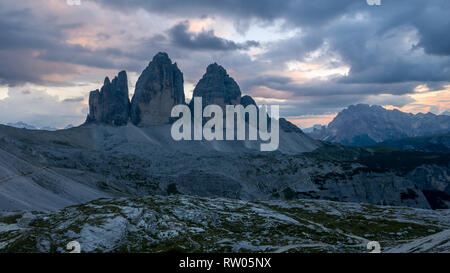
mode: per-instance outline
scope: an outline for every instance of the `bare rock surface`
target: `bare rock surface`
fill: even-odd
[[[398,110],[389,110],[376,105],[357,104],[359,105],[352,105],[340,112],[327,127],[320,127],[313,130],[309,135],[317,139],[344,144],[344,145],[361,146],[373,145],[388,140],[396,140],[411,137],[428,136],[436,134],[448,134],[450,131],[450,116],[444,115],[436,115],[432,113],[421,113],[415,114],[402,112]]]
[[[183,83],[183,75],[175,63],[173,63],[166,53],[159,53],[155,56],[148,66],[142,73],[137,81],[134,95],[131,102],[131,121],[136,125],[141,127],[165,124],[170,123],[170,116],[173,106],[185,103],[185,99]]]
[[[203,106],[211,104],[215,104],[223,107],[223,109],[225,105],[233,105],[240,104],[241,94],[240,88],[233,78],[228,75],[226,70],[221,66],[216,63],[208,65],[206,72],[196,86],[193,93],[193,97],[201,97],[202,99]],[[190,105],[191,109],[193,105],[193,101],[191,101]]]
[[[90,92],[89,101],[89,113],[86,122],[89,123],[102,123],[117,126],[126,125],[129,119],[130,107],[128,88],[127,75],[125,71],[121,71],[111,82],[107,76],[105,79],[103,87],[101,89]]]

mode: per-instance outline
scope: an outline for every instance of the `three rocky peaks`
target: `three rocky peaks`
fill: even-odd
[[[89,98],[89,112],[86,123],[102,123],[117,126],[126,125],[129,120],[137,126],[144,127],[171,123],[171,111],[174,105],[185,104],[184,84],[183,74],[177,66],[177,64],[172,62],[167,53],[159,52],[153,59],[142,73],[138,79],[133,97],[130,103],[129,96],[126,71],[122,71],[111,81],[107,77],[102,88],[91,92]],[[230,77],[222,66],[215,63],[208,66],[206,72],[195,88],[193,93],[194,97],[202,97],[204,105],[215,104],[223,106],[241,104],[241,92],[237,83]],[[243,96],[243,102],[254,101],[249,96]]]

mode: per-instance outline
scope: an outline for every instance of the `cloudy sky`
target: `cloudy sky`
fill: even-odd
[[[223,65],[240,86],[243,93],[253,96],[258,103],[281,104],[281,114],[303,128],[316,123],[326,124],[342,109],[351,104],[361,103],[376,104],[409,112],[432,112],[438,114],[450,109],[450,0],[381,0],[382,6],[369,6],[365,0],[245,0],[81,0],[81,5],[68,5],[66,0],[0,0],[0,123],[22,121],[41,127],[45,126],[64,127],[70,123],[77,125],[83,122],[87,113],[87,99],[89,91],[99,88],[105,76],[113,77],[121,70],[128,71],[131,94],[138,76],[155,54],[164,50],[184,73],[186,97],[190,99],[194,87],[209,63],[216,62]]]

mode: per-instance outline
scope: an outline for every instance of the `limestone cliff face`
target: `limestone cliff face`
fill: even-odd
[[[137,82],[135,92],[131,102],[131,112],[130,114],[131,120],[135,125],[143,127],[169,123],[171,111],[174,105],[185,103],[185,98],[183,84],[183,74],[178,68],[176,64],[172,62],[166,53],[158,53],[153,59],[148,66],[142,73]]]
[[[202,97],[203,106],[211,104],[216,104],[223,107],[226,105],[233,105],[240,104],[241,96],[241,92],[239,87],[237,83],[229,76],[224,68],[216,63],[215,63],[208,66],[206,72],[196,86],[193,93],[193,97]],[[191,101],[190,105],[191,109],[193,105],[193,101]]]
[[[116,126],[126,125],[129,119],[130,105],[128,92],[127,75],[125,71],[121,71],[111,82],[107,76],[101,89],[90,92],[89,101],[89,113],[86,122],[89,123],[103,123]]]

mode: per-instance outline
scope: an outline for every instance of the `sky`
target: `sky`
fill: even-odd
[[[304,128],[317,124],[328,124],[340,110],[352,104],[362,103],[375,104],[412,113],[425,112],[441,113],[450,109],[450,0],[381,0],[381,6],[368,5],[366,0],[286,0],[282,1],[268,0],[81,0],[81,5],[69,5],[67,0],[0,0],[0,123],[22,121],[40,127],[48,126],[62,128],[69,124],[79,125],[84,121],[88,111],[88,93],[101,87],[105,77],[114,77],[121,70],[127,70],[131,96],[137,78],[155,54],[161,51],[167,52],[172,60],[177,63],[184,75],[186,97],[190,100],[195,85],[204,73],[208,64],[215,62],[221,64],[238,83],[243,94],[251,95],[258,104],[280,104],[280,115]]]

